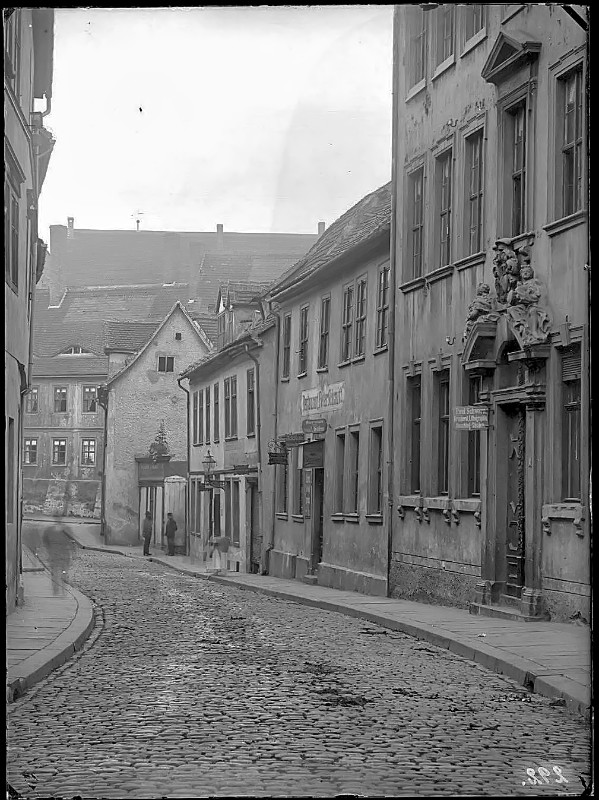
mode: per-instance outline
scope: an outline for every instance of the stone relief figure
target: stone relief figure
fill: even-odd
[[[546,341],[549,335],[550,321],[549,314],[538,305],[542,292],[540,283],[534,276],[534,271],[530,265],[524,265],[520,271],[520,280],[507,296],[508,307],[506,311],[513,330],[523,347],[529,345]]]
[[[465,328],[463,334],[463,340],[465,341],[475,322],[480,319],[487,317],[493,313],[493,301],[490,292],[490,288],[488,284],[484,283],[480,283],[477,288],[476,296],[469,306]]]
[[[493,271],[498,304],[506,304],[509,292],[513,290],[520,279],[520,272],[523,266],[528,265],[530,261],[529,247],[513,248],[509,239],[499,239],[494,246],[495,253]]]

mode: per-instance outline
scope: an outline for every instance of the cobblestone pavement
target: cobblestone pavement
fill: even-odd
[[[446,796],[582,794],[589,779],[589,726],[582,719],[509,681],[444,650],[352,618],[173,573],[161,565],[99,552],[77,551],[69,581],[97,603],[98,625],[81,653],[9,707],[8,782],[22,797],[141,798],[224,796]],[[548,768],[545,777],[539,777],[539,766]]]

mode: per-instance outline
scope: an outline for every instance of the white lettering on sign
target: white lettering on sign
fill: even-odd
[[[300,400],[301,414],[304,416],[314,412],[321,412],[338,410],[343,407],[344,401],[344,381],[332,384],[302,391]]]
[[[454,410],[454,424],[456,429],[475,430],[486,429],[489,424],[489,416],[488,407],[484,406],[457,406]]]

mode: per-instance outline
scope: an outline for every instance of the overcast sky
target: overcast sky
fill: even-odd
[[[138,210],[142,229],[203,231],[222,223],[226,230],[266,232],[316,232],[319,219],[328,224],[365,195],[390,179],[391,115],[392,6],[346,6],[162,9],[56,9],[52,112],[45,120],[57,139],[41,197],[41,235],[46,238],[49,224],[66,224],[67,216],[74,216],[76,228],[134,229]]]

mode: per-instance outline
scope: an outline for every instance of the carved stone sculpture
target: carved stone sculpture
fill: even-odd
[[[545,342],[549,336],[550,320],[548,313],[538,305],[542,292],[541,284],[534,276],[534,271],[528,264],[520,269],[520,280],[508,294],[507,299],[508,307],[506,311],[512,329],[522,347]]]
[[[488,284],[484,283],[480,283],[477,288],[477,292],[474,300],[470,303],[468,311],[466,325],[463,334],[463,340],[465,340],[474,324],[478,319],[485,318],[493,312],[493,302],[490,293],[490,288]]]

